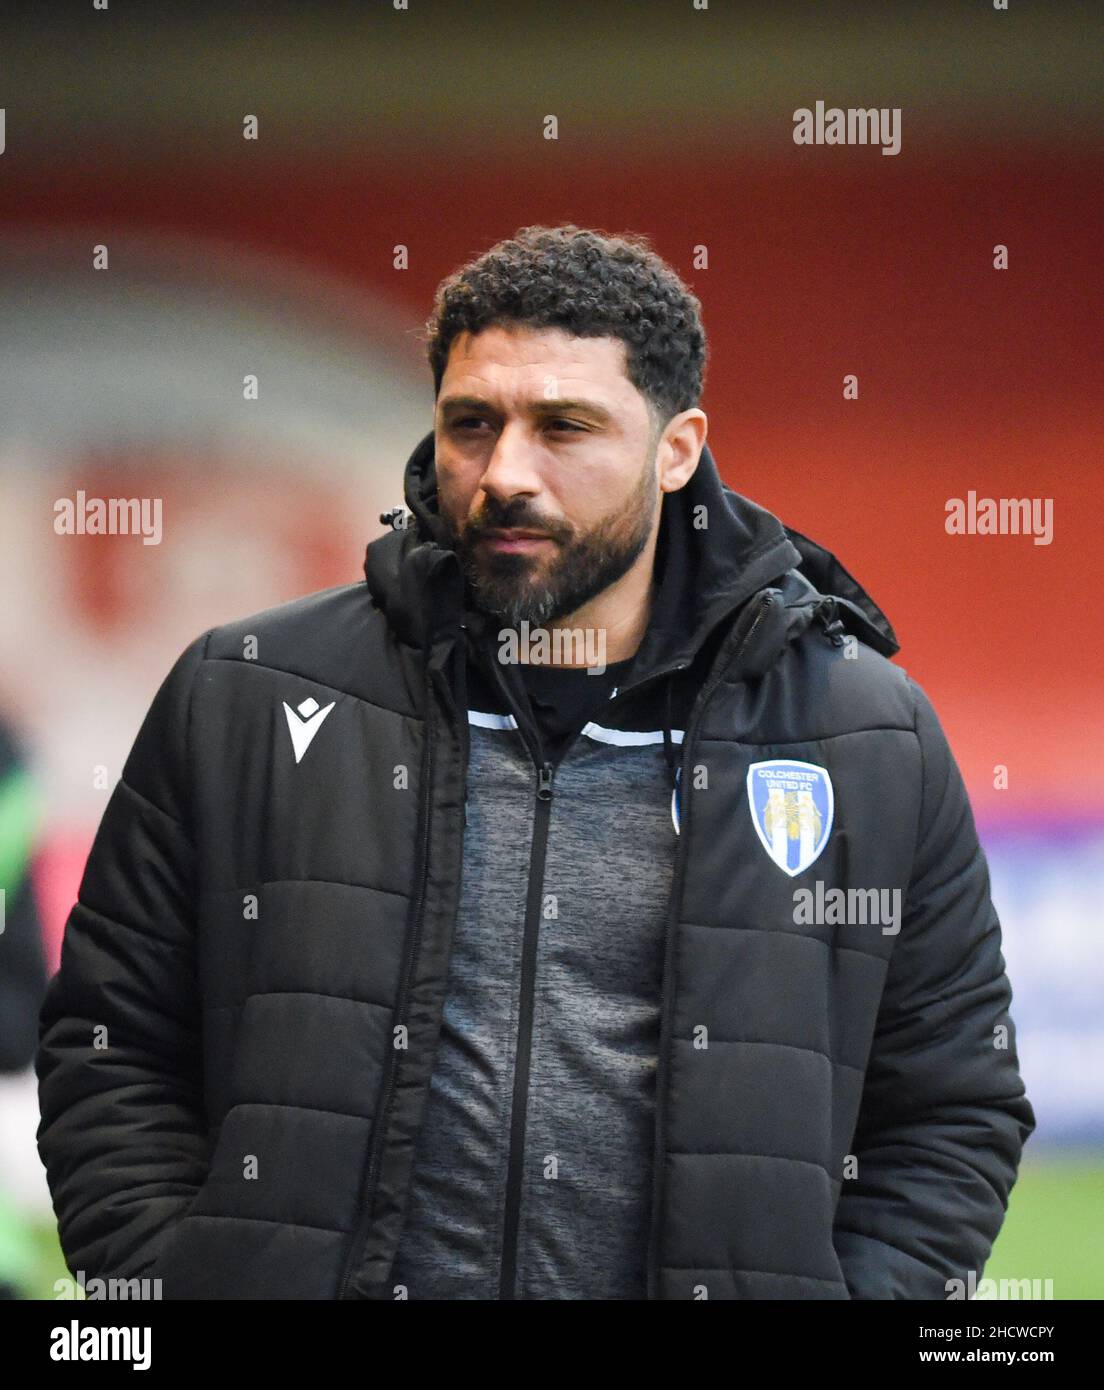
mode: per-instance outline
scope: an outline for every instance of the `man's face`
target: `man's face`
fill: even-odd
[[[574,338],[561,329],[497,328],[459,335],[452,345],[435,412],[435,452],[440,510],[451,544],[459,556],[477,605],[510,627],[539,626],[570,615],[625,574],[638,559],[658,525],[657,434],[645,399],[625,375],[625,345],[617,338]],[[530,532],[529,537],[495,533]]]

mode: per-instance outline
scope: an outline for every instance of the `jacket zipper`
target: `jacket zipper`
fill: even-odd
[[[363,1206],[346,1261],[338,1296],[339,1300],[349,1299],[351,1284],[369,1234],[384,1140],[394,1091],[399,1052],[392,1046],[388,1054],[383,1098],[377,1109]],[[426,751],[422,785],[426,790],[422,798],[419,852],[418,887],[414,915],[414,923],[403,971],[401,989],[395,1019],[405,1020],[410,987],[418,955],[423,923],[428,860],[429,827],[433,769],[433,721],[427,681]]]
[[[510,1132],[502,1245],[500,1255],[499,1300],[512,1300],[516,1297],[517,1243],[524,1172],[524,1144],[526,1132],[539,922],[555,766],[546,759],[538,725],[514,702],[497,661],[491,661],[492,676],[508,709],[512,709],[521,735],[537,769],[537,786],[527,886],[525,921],[523,932],[518,1028],[510,1118]]]
[[[746,651],[776,595],[767,592],[745,636],[736,639],[736,651],[731,661],[723,647],[708,681],[701,690],[688,720],[683,742],[680,781],[684,792],[681,814],[682,831],[678,839],[672,889],[664,929],[659,1051],[657,1060],[651,1218],[646,1277],[646,1299],[658,1299],[658,1258],[661,1227],[660,1212],[663,1188],[662,1173],[665,1159],[664,1128],[666,1117],[667,1054],[669,1050],[673,993],[674,920],[678,913],[688,850],[691,807],[688,770],[692,764],[693,745],[710,698],[726,672]]]
[[[522,952],[518,1032],[511,1111],[510,1137],[500,1275],[499,1299],[512,1300],[516,1297],[517,1243],[524,1169],[524,1155],[534,1007],[536,964],[541,904],[555,769],[551,763],[544,761],[539,767]]]

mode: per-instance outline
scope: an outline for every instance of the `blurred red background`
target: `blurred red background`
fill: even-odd
[[[1034,1006],[1027,977],[1054,968],[1087,980],[1096,897],[1084,865],[1099,862],[1104,818],[1104,660],[1091,619],[1101,500],[1102,391],[1098,10],[992,13],[960,6],[637,7],[590,5],[453,7],[426,2],[401,15],[388,7],[278,6],[238,23],[201,4],[184,18],[158,3],[95,28],[88,15],[60,22],[50,41],[13,40],[6,150],[0,159],[7,306],[42,324],[45,305],[62,303],[32,358],[15,332],[0,412],[1,576],[34,597],[0,615],[2,707],[26,729],[42,762],[48,810],[38,863],[53,952],[107,791],[88,791],[88,766],[118,767],[154,690],[177,653],[205,627],[316,588],[356,580],[380,508],[400,501],[405,454],[431,425],[432,390],[417,338],[439,279],[521,225],[570,221],[612,232],[643,232],[700,296],[711,349],[705,396],[710,445],[727,482],[835,552],[890,617],[903,647],[898,659],[930,693],[950,738],[1001,881],[1011,975],[1041,1034],[1075,1016],[1057,988]],[[51,499],[109,487],[113,472],[128,489],[166,497],[166,544],[121,554],[121,538],[55,538]],[[833,105],[902,107],[902,151],[794,145],[793,111],[823,98]],[[945,503],[968,494],[1053,499],[1054,540],[945,533]],[[92,283],[92,246],[108,244],[119,316],[107,335],[104,290],[65,313],[65,285]],[[240,383],[270,350],[259,409],[242,404]],[[1036,865],[1034,900],[1010,875],[1026,858]],[[192,339],[181,330],[196,294],[207,298]],[[30,301],[25,267],[48,245]],[[20,360],[42,399],[13,386]],[[258,115],[260,140],[241,139],[245,115]],[[1008,270],[993,269],[995,246],[1008,247]],[[858,399],[843,398],[846,375],[858,376]],[[558,117],[558,140],[543,138],[548,114]]]

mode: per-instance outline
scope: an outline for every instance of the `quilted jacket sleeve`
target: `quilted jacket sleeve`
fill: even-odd
[[[990,898],[988,867],[978,839],[964,783],[932,705],[922,689],[909,680],[916,702],[916,728],[923,764],[922,800],[913,870],[876,1025],[852,1151],[857,1161],[857,1176],[844,1179],[835,1221],[834,1244],[853,1299],[947,1299],[947,1280],[980,1276],[1003,1219],[1024,1143],[1036,1124],[1019,1072],[998,919]]]
[[[188,777],[190,696],[209,633],[186,648],[157,693],[106,807],[64,933],[60,968],[50,983],[39,1016],[39,1047],[35,1062],[41,1114],[37,1137],[58,1221],[61,1246],[71,1270],[93,1277],[136,1277],[153,1263],[162,1236],[193,1199],[207,1174],[207,1150],[201,1093],[201,1050],[193,923],[195,854],[190,826]]]

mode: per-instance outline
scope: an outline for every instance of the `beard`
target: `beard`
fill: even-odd
[[[570,615],[622,577],[642,553],[651,533],[659,492],[653,451],[630,497],[582,535],[567,525],[556,525],[529,511],[524,499],[502,506],[489,496],[482,513],[458,530],[449,517],[442,516],[449,545],[457,552],[474,605],[509,628],[519,628],[523,621],[536,628]],[[550,559],[521,554],[492,552],[476,544],[485,531],[510,528],[531,529],[549,537],[555,546]]]

